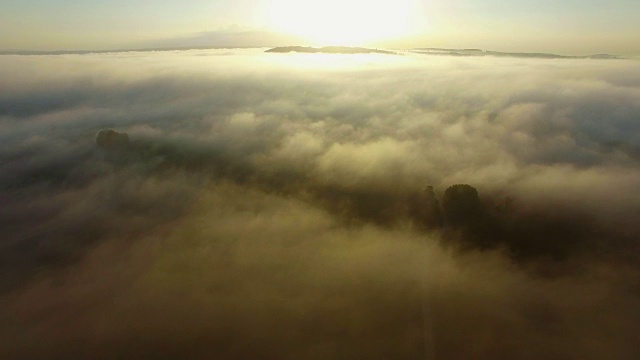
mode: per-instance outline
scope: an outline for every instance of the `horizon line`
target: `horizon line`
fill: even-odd
[[[74,49],[43,50],[33,49],[0,49],[0,55],[20,55],[24,56],[53,55],[79,55],[117,53],[134,52],[152,52],[175,51],[204,50],[227,49],[255,49],[291,47],[307,47],[312,48],[335,47],[353,48],[382,49],[396,51],[429,50],[456,51],[460,52],[465,51],[471,51],[498,54],[523,54],[550,55],[567,58],[581,58],[599,55],[605,55],[612,56],[618,59],[640,56],[640,54],[636,55],[629,55],[625,56],[616,54],[604,53],[574,54],[559,54],[551,52],[527,51],[501,51],[467,47],[463,48],[459,47],[455,48],[433,47],[416,47],[404,48],[384,47],[350,46],[330,45],[320,46],[298,45],[256,46],[218,45],[212,45],[210,46],[183,46],[149,47],[129,48],[95,49],[86,50]],[[457,55],[452,53],[443,55]],[[439,55],[434,53],[431,55]]]

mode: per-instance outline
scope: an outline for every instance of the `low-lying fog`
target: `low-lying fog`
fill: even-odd
[[[640,359],[640,246],[640,62],[628,60],[477,58],[389,55],[266,54],[259,49],[37,56],[0,55],[0,359]]]

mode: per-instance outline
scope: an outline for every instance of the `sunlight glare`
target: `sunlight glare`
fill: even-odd
[[[404,36],[412,33],[417,26],[416,15],[420,13],[420,0],[326,0],[322,1],[306,0],[274,0],[269,3],[268,14],[270,26],[276,30],[301,37],[306,40],[312,45],[362,45]]]

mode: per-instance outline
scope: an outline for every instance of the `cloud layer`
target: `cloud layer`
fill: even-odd
[[[4,234],[0,246],[2,358],[178,358],[498,358],[636,359],[637,324],[640,319],[636,252],[640,199],[635,192],[640,180],[640,63],[632,61],[429,57],[417,55],[358,55],[264,54],[257,50],[197,50],[174,52],[0,57],[0,202],[0,225]],[[422,226],[421,193],[431,185],[440,201],[449,185],[467,183],[478,189],[483,213],[480,225],[462,229],[449,225],[442,229]],[[103,129],[114,129],[128,140],[112,135],[97,136]]]

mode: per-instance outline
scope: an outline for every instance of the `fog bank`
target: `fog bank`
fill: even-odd
[[[628,60],[480,58],[366,55],[264,54],[261,49],[37,56],[0,56],[0,229],[0,355],[3,359],[112,358],[228,358],[443,359],[474,358],[637,359],[639,284],[637,259],[640,205],[636,190],[640,180],[640,63]],[[458,188],[473,205],[451,199],[454,184],[468,184],[473,190]]]

